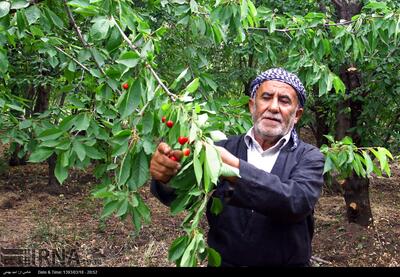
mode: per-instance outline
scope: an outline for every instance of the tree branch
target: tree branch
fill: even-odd
[[[337,6],[341,8],[343,7],[343,5],[341,1],[337,0],[332,0],[333,3]]]
[[[335,26],[348,25],[349,25],[357,21],[355,20],[352,20],[348,21],[344,21],[337,23],[327,23],[323,24],[323,27]],[[281,32],[285,33],[293,31],[307,29],[312,29],[316,27],[314,25],[313,27],[309,26],[311,27],[299,28],[301,27],[294,28],[276,29],[274,30],[277,32]],[[261,27],[249,27],[248,30],[253,30],[268,31],[269,33],[269,28]]]
[[[78,36],[79,40],[80,40],[84,47],[88,49],[98,68],[103,75],[106,76],[106,75],[103,69],[96,59],[89,44],[84,39],[79,27],[77,25],[75,21],[71,11],[67,4],[66,0],[63,0],[64,6],[67,12],[70,23],[73,27]]]
[[[57,50],[65,55],[71,59],[84,69],[86,71],[89,73],[90,73],[90,70],[76,59],[74,57],[67,53],[63,50],[60,48],[56,46],[54,46],[56,49]]]
[[[170,92],[168,88],[166,86],[162,81],[158,75],[151,66],[150,64],[146,63],[145,66],[149,69],[151,73],[157,81],[158,83],[168,95],[170,97],[171,101],[175,102],[178,97],[178,96]],[[112,16],[111,15],[111,19],[119,31],[125,41],[127,42],[128,46],[140,56],[140,53],[137,48],[130,40],[125,34],[124,32],[116,21],[114,17]]]

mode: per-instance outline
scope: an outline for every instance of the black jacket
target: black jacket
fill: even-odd
[[[221,255],[223,265],[242,266],[277,266],[304,265],[308,264],[311,257],[311,243],[314,228],[313,209],[319,197],[323,183],[323,176],[324,158],[318,148],[300,141],[294,150],[292,139],[282,149],[271,172],[268,173],[255,167],[247,162],[247,147],[244,141],[244,135],[231,137],[218,143],[240,159],[240,177],[234,185],[224,181],[219,184],[214,195],[220,198],[224,204],[223,212],[216,216],[211,213],[208,206],[207,215],[209,225],[208,242],[209,246],[217,250]],[[174,198],[173,193],[166,193],[157,182],[152,181],[151,188],[152,193],[164,203],[168,205]]]

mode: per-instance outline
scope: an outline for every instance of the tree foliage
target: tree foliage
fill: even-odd
[[[360,13],[349,20],[339,20],[330,1],[273,1],[227,0],[206,1],[186,0],[118,1],[77,0],[65,1],[47,0],[42,1],[12,0],[0,2],[0,129],[3,143],[11,143],[11,151],[20,146],[19,157],[30,154],[29,162],[41,162],[56,154],[55,176],[61,184],[65,181],[71,168],[85,169],[92,165],[99,184],[93,190],[93,195],[104,200],[103,219],[113,214],[124,219],[130,216],[138,232],[144,222],[150,222],[150,211],[138,192],[149,179],[149,160],[161,138],[176,148],[178,135],[190,137],[192,154],[182,162],[183,169],[173,181],[179,195],[171,208],[174,214],[187,209],[189,214],[181,225],[187,234],[175,240],[170,249],[169,258],[181,266],[191,266],[208,257],[209,263],[219,265],[219,254],[205,245],[203,232],[198,225],[220,174],[230,172],[221,162],[212,142],[213,131],[219,130],[226,134],[244,133],[252,124],[247,108],[249,83],[257,73],[270,67],[280,66],[298,72],[306,87],[309,99],[302,125],[315,130],[319,118],[324,118],[331,145],[320,148],[327,156],[325,172],[338,171],[345,177],[350,171],[365,176],[373,172],[390,174],[386,157],[392,157],[385,146],[398,153],[400,142],[399,107],[400,81],[400,11],[396,1],[376,2],[367,0]],[[339,109],[337,103],[348,100],[359,101],[362,107],[349,134],[360,138],[358,148],[348,137],[337,143],[333,138],[336,114],[352,112],[348,109]],[[344,65],[347,72],[356,72],[362,81],[357,89],[349,90],[340,75]],[[174,127],[169,129],[160,121],[163,115],[174,121]],[[221,204],[214,198],[212,205],[214,212],[220,211]],[[49,101],[45,109],[37,109],[43,98]],[[375,166],[371,152],[381,166]],[[128,89],[122,89],[122,83],[128,83]]]

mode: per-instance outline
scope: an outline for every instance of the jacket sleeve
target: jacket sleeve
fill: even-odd
[[[162,203],[167,206],[171,206],[169,205],[175,200],[176,196],[174,189],[170,188],[166,188],[165,185],[164,185],[157,181],[153,179],[152,178],[150,185],[150,190],[153,195]]]
[[[241,178],[238,178],[235,184],[231,184],[232,189],[227,204],[233,205],[254,210],[267,216],[272,217],[285,222],[297,222],[302,220],[312,212],[317,201],[320,195],[323,183],[323,177],[324,157],[316,147],[304,152],[292,170],[287,181],[283,182],[278,176],[264,171],[254,166],[243,160],[240,160],[239,170]]]

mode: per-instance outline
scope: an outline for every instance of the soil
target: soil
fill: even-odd
[[[141,194],[152,211],[152,223],[143,226],[140,232],[136,233],[130,220],[122,221],[114,217],[104,220],[100,220],[102,205],[100,200],[92,198],[90,191],[97,183],[91,172],[73,171],[63,186],[63,193],[55,195],[46,193],[48,166],[44,163],[4,168],[0,175],[0,245],[2,249],[26,249],[37,254],[27,265],[106,266],[138,266],[142,267],[157,266],[174,266],[167,258],[168,249],[174,239],[182,234],[179,227],[184,215],[174,217],[169,214],[169,210],[150,194],[148,186],[142,189]],[[315,234],[313,242],[312,266],[337,267],[400,267],[400,239],[400,192],[399,188],[400,170],[397,162],[392,165],[393,176],[389,178],[381,178],[375,177],[371,179],[370,194],[374,224],[368,228],[347,222],[345,203],[342,196],[324,191],[315,209]],[[56,259],[62,254],[61,250],[73,257],[63,265],[62,259]]]

